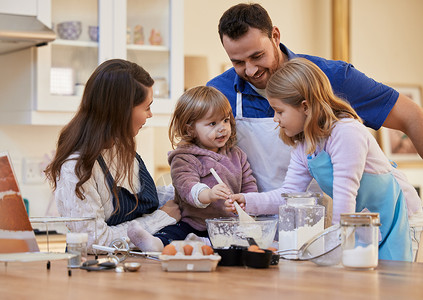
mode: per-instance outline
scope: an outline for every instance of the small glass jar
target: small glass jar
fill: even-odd
[[[340,223],[342,227],[342,263],[344,267],[362,269],[372,269],[378,266],[378,243],[380,220],[379,213],[352,213],[350,214],[341,214],[341,219]]]
[[[66,252],[76,255],[68,260],[68,268],[78,268],[81,266],[82,262],[86,261],[87,257],[87,247],[88,233],[67,233],[66,238]]]
[[[286,202],[286,204],[279,207],[279,220],[278,229],[279,235],[278,239],[279,243],[279,250],[299,249],[302,245],[316,235],[324,230],[324,224],[325,210],[324,206],[318,205],[316,195],[311,193],[287,193],[282,195]]]

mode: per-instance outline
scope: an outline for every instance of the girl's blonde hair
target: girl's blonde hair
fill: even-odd
[[[284,143],[293,146],[299,141],[306,141],[307,145],[307,154],[313,153],[320,142],[330,136],[334,123],[342,118],[352,118],[362,121],[349,103],[334,94],[329,80],[320,68],[309,60],[302,58],[294,58],[285,63],[282,67],[273,74],[269,80],[265,91],[268,98],[275,98],[288,104],[298,108],[305,99],[308,109],[308,114],[305,121],[304,131],[292,137],[288,137],[281,128],[280,132],[280,136]]]
[[[236,135],[235,122],[229,102],[224,94],[223,94],[215,88],[206,86],[199,86],[187,90],[178,100],[173,114],[171,120],[169,128],[169,138],[173,148],[180,144],[197,144],[197,140],[192,134],[190,128],[194,128],[195,122],[205,117],[210,111],[214,114],[218,114],[224,117],[230,117],[231,135],[228,141],[225,145],[225,148],[230,148],[234,146],[236,142]]]

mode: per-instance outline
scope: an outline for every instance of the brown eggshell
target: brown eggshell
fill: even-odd
[[[172,256],[176,254],[177,252],[177,251],[174,245],[170,244],[167,245],[163,248],[162,253],[164,255],[172,255]]]
[[[191,255],[193,251],[193,247],[191,245],[187,244],[183,246],[183,250],[185,255]]]
[[[265,251],[261,249],[256,245],[251,245],[250,247],[249,245],[248,251],[253,252],[264,253]]]
[[[275,252],[279,250],[273,247],[270,247],[267,249],[273,252]]]
[[[214,253],[213,248],[207,245],[204,245],[201,247],[203,255],[212,255]]]

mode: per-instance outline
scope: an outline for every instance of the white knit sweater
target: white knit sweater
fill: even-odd
[[[154,212],[124,223],[114,226],[108,226],[105,221],[110,217],[114,210],[113,203],[113,196],[108,186],[103,172],[97,161],[94,165],[91,178],[82,186],[85,199],[81,200],[75,195],[75,188],[76,184],[79,180],[75,173],[76,157],[80,154],[73,154],[68,161],[62,165],[60,178],[57,183],[57,188],[54,194],[58,210],[62,217],[95,217],[97,222],[68,222],[67,227],[72,232],[87,232],[89,237],[88,242],[88,251],[92,253],[92,244],[96,244],[108,246],[113,240],[127,237],[127,228],[131,222],[138,222],[149,232],[153,234],[164,227],[168,225],[176,224],[176,220],[160,209]],[[165,187],[158,187],[158,191],[160,207],[169,200],[173,198],[174,193],[172,185]],[[107,166],[110,168],[111,175],[115,178],[116,166],[112,158],[111,151],[104,151],[102,154]],[[134,157],[134,169],[133,180],[134,188],[138,193],[139,189],[139,179],[138,175],[139,167],[138,161]],[[128,180],[119,185],[131,191]]]

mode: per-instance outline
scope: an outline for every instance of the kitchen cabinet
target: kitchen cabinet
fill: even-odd
[[[154,116],[149,125],[166,126],[176,101],[183,91],[183,0],[78,0],[74,1],[62,0],[37,1],[38,11],[45,24],[51,25],[56,34],[60,23],[70,21],[80,21],[82,30],[76,39],[64,39],[58,34],[56,40],[45,46],[0,56],[0,62],[9,72],[1,74],[0,92],[1,124],[27,124],[60,125],[66,124],[77,110],[85,83],[95,68],[104,61],[113,58],[127,59],[137,63],[146,69],[156,81],[155,87],[163,87],[156,91],[152,109]],[[98,40],[89,38],[89,26],[98,27]]]

